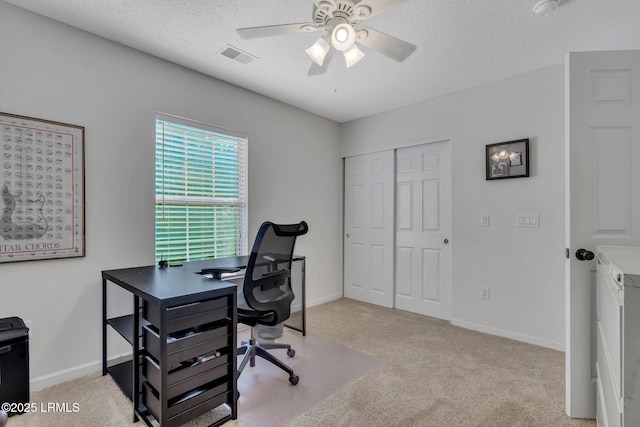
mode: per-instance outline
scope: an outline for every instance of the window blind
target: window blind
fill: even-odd
[[[190,120],[163,114],[156,114],[156,163],[155,177],[156,199],[155,207],[156,262],[162,259],[177,262],[242,255],[247,253],[247,136],[241,133]]]

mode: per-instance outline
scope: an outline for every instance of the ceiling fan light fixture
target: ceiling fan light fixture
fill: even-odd
[[[321,67],[331,47],[328,41],[323,37],[317,40],[312,46],[305,50],[308,56],[316,63]]]
[[[331,43],[336,49],[344,52],[350,49],[354,46],[355,40],[355,31],[351,25],[347,23],[342,23],[335,26],[331,34]]]
[[[304,50],[313,62],[307,75],[317,75],[325,73],[335,51],[342,51],[347,67],[351,67],[360,61],[366,54],[360,50],[362,45],[369,49],[398,62],[402,62],[418,48],[412,44],[371,28],[360,27],[360,21],[377,15],[387,9],[405,2],[406,0],[311,0],[315,6],[312,13],[312,20],[308,22],[261,26],[257,27],[239,28],[235,31],[244,39],[261,38],[286,34],[322,31],[322,37],[309,47]],[[542,3],[549,2],[558,3],[562,0],[534,0]]]
[[[559,0],[541,0],[534,5],[532,10],[536,15],[541,16],[547,16],[552,14],[557,9],[559,4]]]
[[[347,69],[348,68],[360,61],[365,55],[354,43],[351,48],[343,52],[344,57],[345,59]]]
[[[337,29],[335,33],[335,37],[338,42],[343,43],[348,39],[349,33],[347,29],[343,27],[338,29]]]

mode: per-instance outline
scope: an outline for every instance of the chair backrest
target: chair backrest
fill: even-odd
[[[284,321],[290,316],[290,305],[295,296],[291,286],[291,266],[296,238],[307,233],[308,229],[307,223],[303,221],[297,224],[280,225],[269,222],[263,223],[257,234],[247,266],[243,287],[243,291],[246,303],[254,310],[273,313],[274,319],[266,325],[275,325]]]

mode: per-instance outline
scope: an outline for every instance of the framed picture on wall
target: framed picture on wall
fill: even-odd
[[[522,139],[512,141],[486,145],[486,180],[526,177],[529,177],[529,139]]]
[[[85,257],[84,167],[84,127],[0,112],[0,142],[1,146],[0,171],[0,205],[3,209],[0,224],[0,263],[58,258]]]

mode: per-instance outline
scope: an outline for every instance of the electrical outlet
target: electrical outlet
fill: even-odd
[[[480,218],[479,226],[482,227],[489,227],[490,225],[490,216],[487,214],[483,214]]]
[[[485,300],[489,300],[490,298],[490,288],[488,287],[483,287],[481,290],[481,298]]]

